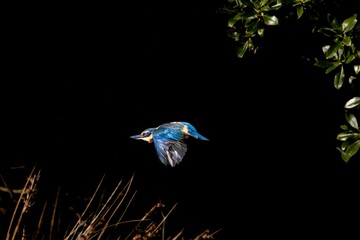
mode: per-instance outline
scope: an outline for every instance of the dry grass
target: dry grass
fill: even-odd
[[[108,193],[104,192],[100,193],[103,188],[104,176],[100,181],[82,212],[77,214],[75,223],[63,223],[59,206],[60,194],[60,186],[58,189],[56,197],[52,205],[45,202],[42,206],[40,212],[35,219],[29,214],[34,214],[30,210],[33,206],[36,199],[37,189],[38,183],[40,179],[40,171],[36,171],[34,167],[28,177],[22,190],[12,190],[6,184],[4,179],[0,191],[7,193],[12,197],[19,195],[14,208],[12,211],[6,211],[0,207],[4,214],[11,213],[10,220],[8,224],[5,240],[51,240],[55,239],[72,240],[88,240],[92,239],[103,240],[113,239],[138,240],[156,239],[167,240],[185,240],[184,233],[185,229],[182,229],[171,236],[167,235],[165,229],[165,223],[172,212],[176,208],[176,204],[167,210],[165,204],[158,202],[140,218],[128,219],[125,216],[136,194],[131,188],[134,179],[134,175],[127,181],[120,180],[112,191]],[[215,239],[216,235],[221,229],[211,232],[207,229],[190,239],[196,240],[207,239]]]

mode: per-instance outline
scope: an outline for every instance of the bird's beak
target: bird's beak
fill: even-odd
[[[140,135],[136,135],[130,136],[130,138],[138,140],[141,140],[142,138],[143,137],[139,134]]]

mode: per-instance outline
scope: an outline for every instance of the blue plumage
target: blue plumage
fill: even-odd
[[[131,136],[131,138],[139,140],[143,140],[151,143],[153,142],[158,156],[161,162],[165,165],[169,165],[173,167],[181,162],[187,150],[187,144],[182,140],[189,137],[189,136],[206,141],[210,140],[198,133],[194,126],[189,123],[185,122],[169,122],[161,125],[155,128],[148,128],[138,135]]]

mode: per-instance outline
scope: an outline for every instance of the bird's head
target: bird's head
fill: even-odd
[[[145,130],[141,133],[142,134],[130,136],[130,138],[132,138],[138,140],[142,140],[146,141],[150,143],[153,142],[153,138],[152,133],[155,129],[156,128],[149,128]]]

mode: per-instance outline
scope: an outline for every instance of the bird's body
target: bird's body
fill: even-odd
[[[182,140],[190,136],[194,138],[204,140],[208,140],[207,138],[198,133],[194,126],[189,123],[185,122],[169,122],[161,125],[155,128],[148,128],[138,135],[131,136],[131,138],[146,141],[150,143],[154,143],[156,151],[161,162],[165,165],[169,165],[173,167],[181,162],[187,150],[187,144]]]

